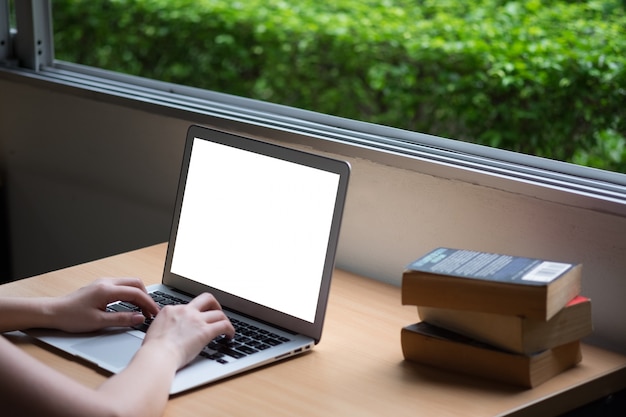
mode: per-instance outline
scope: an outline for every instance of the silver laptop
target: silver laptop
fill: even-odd
[[[234,340],[216,340],[210,343],[195,360],[177,373],[170,392],[174,394],[285,358],[309,351],[321,338],[350,168],[348,163],[198,126],[191,126],[188,131],[162,282],[147,289],[161,303],[187,302],[195,295],[207,291],[215,295],[236,328],[237,336]],[[125,367],[141,344],[146,329],[141,327],[130,329],[110,329],[96,334],[80,335],[49,331],[32,331],[28,333],[46,343],[87,360],[112,373],[118,372]],[[117,303],[109,306],[110,310],[134,308],[130,305]]]

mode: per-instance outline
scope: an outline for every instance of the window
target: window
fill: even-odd
[[[324,138],[329,143],[338,143],[352,148],[355,155],[365,149],[378,151],[377,158],[392,165],[406,164],[406,159],[397,159],[395,155],[423,158],[448,166],[460,167],[466,172],[482,172],[482,180],[462,178],[472,182],[486,181],[491,186],[491,179],[508,178],[521,184],[530,183],[569,190],[580,195],[593,195],[607,201],[618,202],[626,200],[626,179],[624,175],[603,170],[596,170],[550,160],[420,133],[324,114],[218,92],[109,71],[56,59],[52,41],[52,12],[62,13],[58,7],[63,1],[54,1],[54,11],[47,2],[19,2],[15,4],[20,42],[15,42],[22,65],[35,69],[42,75],[57,82],[71,83],[86,89],[95,89],[135,100],[161,103],[164,108],[177,108],[208,113],[253,124],[300,132]],[[94,55],[124,56],[127,52],[94,45]],[[62,30],[57,26],[53,35],[89,42],[95,39],[85,39],[66,28]],[[106,1],[99,4],[102,12],[122,13],[116,6],[126,2]],[[90,15],[80,15],[76,28],[91,24]],[[123,32],[129,43],[136,41],[138,34]],[[158,33],[162,28],[150,25],[141,27],[140,31],[152,30]],[[84,2],[87,9],[96,8],[96,2]],[[109,21],[117,21],[112,17],[124,14],[104,14]],[[159,2],[144,1],[132,3],[141,6]],[[198,27],[190,24],[189,31],[196,32]],[[115,36],[106,27],[105,36]],[[78,8],[83,2],[70,2]],[[147,22],[151,22],[151,16],[144,16]]]
[[[622,104],[626,98],[626,37],[622,36],[626,18],[623,5],[613,0],[594,2],[504,2],[495,0],[407,2],[403,0],[263,1],[99,1],[56,0],[53,5],[56,57],[60,60],[82,64],[368,122],[626,173],[626,110]]]

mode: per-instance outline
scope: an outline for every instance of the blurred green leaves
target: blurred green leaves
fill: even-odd
[[[536,0],[515,1],[497,0],[262,0],[54,0],[53,5],[56,55],[58,59],[284,104],[315,111],[458,139],[626,173],[626,16],[623,0],[558,1]]]

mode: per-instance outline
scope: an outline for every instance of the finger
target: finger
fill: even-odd
[[[207,323],[212,323],[222,321],[229,321],[229,318],[225,315],[223,311],[213,309],[215,310],[208,310],[200,313],[203,321]]]
[[[134,277],[122,277],[118,278],[112,278],[110,279],[113,284],[121,286],[131,286],[139,289],[146,293],[147,291],[143,282],[141,279]]]
[[[202,319],[207,323],[212,326],[218,326],[223,330],[218,334],[225,334],[230,337],[234,336],[235,332],[234,328],[228,317],[220,310],[210,310],[202,313]]]
[[[221,306],[217,300],[212,294],[208,293],[202,293],[189,302],[189,305],[196,308],[200,311],[217,310],[221,310]]]
[[[227,316],[220,311],[214,310],[204,312],[202,317],[204,321],[209,327],[214,337],[218,335],[225,335],[229,338],[234,337],[235,333],[235,329],[230,321]]]
[[[138,325],[144,322],[145,318],[142,314],[129,312],[103,312],[101,316],[102,327],[130,327]]]
[[[235,335],[235,331],[230,321],[226,319],[227,320],[216,321],[218,322],[213,322],[209,325],[213,328],[214,334],[219,335],[224,335],[229,338],[233,338]]]
[[[108,288],[107,301],[108,303],[116,301],[124,301],[129,302],[139,307],[143,311],[146,316],[156,315],[159,310],[158,306],[148,294],[138,288],[130,286],[113,286]]]

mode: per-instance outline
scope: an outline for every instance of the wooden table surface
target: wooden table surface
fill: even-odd
[[[534,389],[527,390],[405,362],[401,353],[400,328],[418,320],[416,308],[400,305],[400,288],[337,270],[334,275],[322,341],[309,353],[170,398],[165,416],[200,416],[219,415],[242,416],[441,416],[557,415],[626,387],[626,357],[588,345],[583,345],[583,361],[579,366],[563,373]],[[67,293],[100,277],[138,276],[148,285],[160,282],[167,245],[160,244],[0,286],[0,296],[53,296]],[[98,386],[108,375],[90,365],[35,343],[27,336],[9,335],[10,340],[35,357],[89,386]]]

